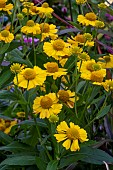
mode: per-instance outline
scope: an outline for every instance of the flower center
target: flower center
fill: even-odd
[[[53,73],[58,72],[58,64],[54,62],[50,62],[52,63],[48,63],[47,66],[47,70],[49,73]]]
[[[110,56],[105,56],[103,57],[106,63],[110,62],[111,58],[110,60]]]
[[[30,27],[33,27],[35,24],[33,20],[29,20],[29,22],[28,20],[26,25]]]
[[[49,4],[45,2],[45,4],[44,2],[41,6],[44,8],[48,8],[49,6]]]
[[[89,62],[89,64],[88,62],[86,66],[87,70],[88,70],[92,72],[93,70],[94,72],[93,64],[94,66],[94,62]]]
[[[42,33],[48,33],[50,31],[49,24],[45,23],[41,23],[43,24],[40,24],[40,28]]]
[[[6,4],[6,1],[4,0],[0,0],[0,8],[5,8]]]
[[[36,71],[35,73],[34,69],[29,68],[25,70],[23,74],[24,78],[27,80],[31,80],[35,78],[36,76]]]
[[[94,71],[100,70],[101,68],[99,64],[96,63],[92,65]]]
[[[41,99],[40,103],[43,109],[48,109],[52,106],[53,102],[51,98],[47,96],[45,96]]]
[[[11,123],[11,121],[10,120],[5,120],[5,125],[7,129],[10,125]]]
[[[69,95],[67,91],[63,90],[59,90],[58,94],[59,96],[59,100],[61,100],[63,102],[67,102],[69,99]]]
[[[65,45],[64,41],[61,39],[57,39],[59,40],[55,40],[53,44],[53,48],[58,51],[62,51]]]
[[[81,43],[85,43],[85,37],[82,35],[78,34],[76,37],[76,41],[80,42]]]
[[[79,138],[79,134],[77,130],[74,128],[69,128],[66,133],[68,138],[68,139],[73,140],[74,140]]]
[[[93,71],[91,74],[91,81],[96,82],[102,83],[103,79],[103,74],[99,71]]]
[[[3,37],[8,37],[9,35],[9,31],[5,30],[1,31],[2,38]]]
[[[32,6],[30,9],[32,12],[37,13],[38,11],[36,6]]]
[[[95,21],[97,18],[97,17],[94,13],[90,12],[91,13],[87,13],[85,16],[87,20],[91,21]]]

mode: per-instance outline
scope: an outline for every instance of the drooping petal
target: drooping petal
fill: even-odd
[[[67,135],[65,134],[57,134],[53,135],[55,136],[58,142],[60,142],[66,139],[67,137]]]
[[[73,141],[73,142],[71,146],[71,151],[75,151],[78,150],[79,152],[80,148],[78,143],[78,139],[74,140]]]
[[[63,144],[63,145],[66,149],[67,151],[69,149],[71,144],[71,140],[69,139],[67,139]]]

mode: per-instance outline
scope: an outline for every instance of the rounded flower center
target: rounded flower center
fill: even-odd
[[[94,71],[100,70],[101,68],[99,64],[96,63],[92,65]]]
[[[29,20],[29,22],[28,20],[26,25],[30,27],[33,27],[35,24],[33,20]]]
[[[79,139],[79,134],[78,130],[77,130],[74,128],[69,128],[66,133],[68,138],[68,139],[72,140]]]
[[[76,41],[80,42],[81,43],[85,43],[85,37],[84,36],[79,34],[79,35],[76,36]]]
[[[55,40],[53,44],[53,48],[58,51],[62,51],[65,45],[64,41],[61,39],[57,39],[59,40]]]
[[[9,35],[9,31],[5,30],[1,31],[2,38],[3,37],[8,37]]]
[[[6,4],[5,0],[0,0],[0,8],[5,8]]]
[[[10,126],[11,122],[10,120],[6,120],[5,123],[6,128],[8,128]]]
[[[48,109],[52,106],[53,102],[51,98],[47,96],[45,96],[41,99],[40,103],[43,109]]]
[[[94,13],[90,12],[91,13],[87,13],[85,16],[87,20],[91,21],[95,21],[97,18],[97,17]]]
[[[45,3],[42,4],[43,9],[44,8],[48,8],[49,6],[49,4],[45,2]]]
[[[29,9],[33,12],[36,13],[37,11],[37,10],[36,6],[33,6]]]
[[[40,28],[42,33],[48,33],[50,30],[49,24],[45,23],[41,23],[43,24],[40,24]]]
[[[58,64],[54,62],[50,62],[52,63],[48,63],[47,66],[47,70],[49,73],[53,73],[58,72]]]
[[[90,59],[89,55],[88,55],[85,53],[81,53],[78,57],[82,60],[89,60]]]
[[[34,69],[29,68],[25,70],[23,74],[24,78],[27,80],[31,80],[35,78],[36,76],[36,71],[35,73]]]
[[[99,71],[93,71],[91,74],[91,81],[96,82],[102,83],[103,79],[103,74]]]
[[[59,90],[58,94],[59,96],[59,100],[64,101],[62,102],[67,102],[69,99],[69,93],[67,91],[63,90]]]
[[[86,66],[87,70],[88,70],[92,72],[93,70],[94,72],[93,64],[94,66],[94,62],[89,62],[89,64],[88,62]]]
[[[110,56],[105,56],[103,57],[106,63],[110,62],[111,58],[110,60]]]

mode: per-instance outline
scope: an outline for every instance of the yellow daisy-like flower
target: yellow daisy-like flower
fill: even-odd
[[[45,2],[40,6],[42,7],[38,7],[39,13],[38,13],[41,18],[46,18],[44,17],[50,18],[52,17],[51,13],[52,14],[54,10],[50,7],[49,8],[49,4],[46,2]]]
[[[104,22],[100,21],[97,20],[95,24],[95,27],[99,28],[103,28],[105,26]]]
[[[82,143],[89,140],[87,138],[87,133],[84,129],[79,127],[80,126],[73,124],[75,123],[70,122],[70,127],[68,127],[67,123],[64,121],[62,122],[57,126],[57,130],[58,134],[54,134],[54,136],[55,136],[58,143],[62,141],[64,141],[62,145],[66,148],[66,150],[70,149],[72,151],[77,151],[77,150],[79,151],[80,149],[79,144],[79,140]]]
[[[25,112],[17,112],[16,115],[20,118],[25,118]]]
[[[79,5],[83,4],[87,2],[87,0],[76,0],[76,3]]]
[[[102,68],[113,68],[113,55],[111,54],[107,55],[109,56],[105,56],[102,58],[98,58],[101,60],[99,62],[102,66]]]
[[[57,78],[63,76],[61,75],[66,75],[67,74],[66,69],[60,68],[59,68],[57,63],[55,62],[49,62],[45,64],[44,65],[45,69],[46,67],[46,72],[47,76],[53,76],[53,79],[56,80]]]
[[[9,43],[13,41],[14,37],[14,35],[7,30],[4,30],[0,32],[0,41],[4,41],[5,43]]]
[[[57,115],[59,112],[60,114],[60,112],[62,108],[62,104],[58,104],[58,98],[57,98],[55,93],[50,93],[44,96],[36,97],[35,101],[34,99],[33,110],[35,114],[40,114],[40,118],[45,119],[43,118],[48,118],[52,115],[55,114],[53,115]]]
[[[21,33],[22,32],[27,35],[28,34],[36,35],[41,33],[40,27],[38,23],[34,23],[34,21],[33,20],[29,20],[29,22],[28,20],[25,27],[24,25],[21,29]]]
[[[29,10],[26,8],[22,9],[22,12],[28,15],[36,15],[40,12],[39,11],[37,6],[31,6],[29,9]]]
[[[13,8],[13,4],[9,3],[10,4],[6,4],[7,0],[0,0],[0,11],[4,11],[8,13],[9,14],[11,14],[11,12],[10,12]]]
[[[25,67],[20,64],[18,63],[13,63],[10,68],[11,71],[15,74],[20,72],[20,71]]]
[[[9,134],[11,130],[12,127],[17,124],[17,120],[12,120],[14,121],[9,120],[5,120],[5,128],[4,133]]]
[[[27,8],[29,8],[35,5],[33,4],[35,3],[27,2],[23,2],[22,5]]]
[[[54,40],[55,39],[59,36],[56,34],[58,30],[57,28],[56,30],[56,26],[52,24],[49,25],[48,23],[42,23],[40,24],[41,34],[42,36],[41,41],[42,41],[47,37],[49,37]]]
[[[94,46],[94,41],[90,41],[92,40],[92,38],[91,34],[87,33],[83,34],[79,34],[76,36],[75,37],[71,36],[71,40],[69,37],[67,41],[67,42],[71,44],[76,46],[80,45],[91,46],[89,47]]]
[[[99,82],[100,84],[103,80],[103,79],[106,75],[106,69],[102,69],[102,67],[100,63],[96,63],[95,60],[91,59],[93,60],[84,61],[83,60],[82,65],[79,61],[77,65],[79,70],[80,70],[81,74],[81,78],[88,80],[90,80],[94,82]]]
[[[98,8],[102,9],[106,9],[107,7],[108,6],[104,3],[100,3],[99,5],[98,3]]]
[[[78,54],[78,60],[80,60],[85,61],[90,60],[90,56],[85,52]]]
[[[109,91],[113,91],[113,80],[109,79],[110,80],[106,80],[106,81],[102,83],[102,85],[107,92]]]
[[[52,56],[54,58],[58,60],[60,56],[65,56],[66,55],[70,56],[71,54],[70,47],[69,49],[70,44],[65,42],[61,39],[57,39],[55,40],[51,40],[51,42],[45,42],[43,48],[44,52],[50,57]]]
[[[0,118],[0,131],[4,131],[6,127],[5,126],[5,120]]]
[[[78,15],[77,21],[83,25],[88,26],[88,25],[95,26],[95,24],[97,17],[93,12],[91,12],[87,13],[84,17],[83,15]]]
[[[58,97],[60,101],[61,101],[71,108],[75,107],[74,106],[75,101],[75,97],[76,97],[76,101],[79,100],[79,97],[75,96],[75,92],[71,92],[70,90],[59,90],[57,94]]]
[[[34,68],[27,68],[23,69],[20,73],[17,74],[17,76],[15,76],[13,82],[14,80],[14,84],[19,86],[20,87],[27,88],[28,90],[32,88],[34,88],[38,85],[43,85],[44,82],[46,78],[46,74],[45,70],[43,70],[37,66],[34,66]]]

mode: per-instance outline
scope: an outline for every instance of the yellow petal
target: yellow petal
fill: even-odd
[[[60,123],[57,127],[58,134],[59,133],[65,133],[69,128],[66,122],[64,121]]]
[[[67,139],[63,144],[63,145],[66,149],[67,151],[69,149],[71,144],[71,140],[69,139]]]
[[[71,146],[71,151],[73,151],[80,150],[78,142],[78,140],[74,140]]]
[[[60,142],[66,139],[67,137],[67,135],[65,134],[56,134],[54,135],[58,141],[59,142]]]

